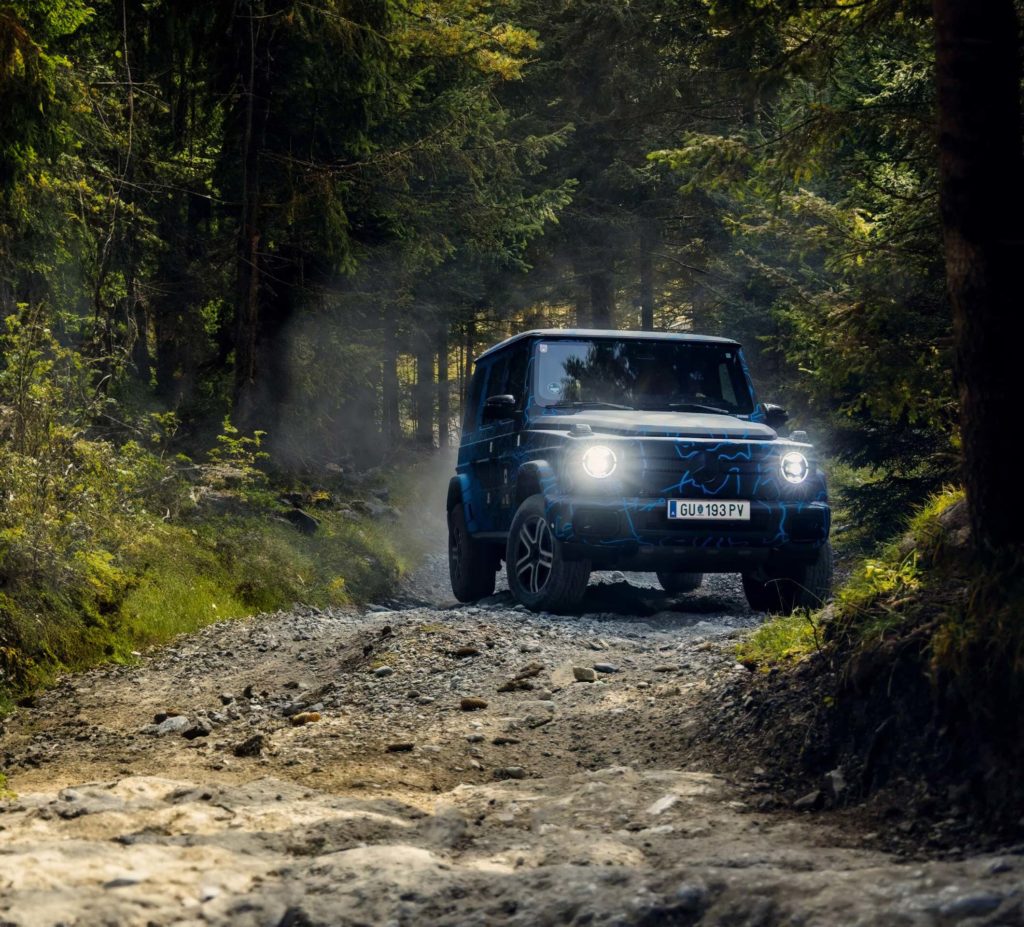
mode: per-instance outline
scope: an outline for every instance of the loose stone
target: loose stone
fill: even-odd
[[[511,779],[520,780],[525,778],[526,773],[523,767],[513,766],[501,767],[494,769],[493,774],[494,778],[498,780],[506,780]]]
[[[158,724],[154,732],[158,736],[165,736],[171,734],[183,732],[192,726],[190,719],[181,715],[177,715],[167,718]]]
[[[812,810],[816,808],[820,805],[822,798],[822,792],[819,790],[814,790],[795,801],[792,807],[798,811]]]
[[[255,757],[260,756],[267,742],[263,734],[255,734],[238,744],[233,748],[233,752],[236,757]]]

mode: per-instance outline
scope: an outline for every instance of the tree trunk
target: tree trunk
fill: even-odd
[[[415,437],[418,444],[427,447],[433,447],[434,397],[435,393],[434,376],[435,351],[432,340],[424,334],[418,340],[416,347],[416,383],[414,392],[415,426]]]
[[[240,158],[242,175],[237,260],[234,348],[234,403],[242,428],[251,427],[256,413],[257,344],[259,325],[261,216],[260,155],[263,131],[268,116],[270,92],[262,58],[267,49],[259,48],[263,9],[262,2],[253,2],[247,8],[248,14],[235,20],[243,40],[243,52],[239,58],[239,77],[244,93]]]
[[[475,317],[471,316],[466,322],[465,333],[465,347],[462,403],[464,412],[473,372],[476,329]]]
[[[572,280],[573,298],[575,313],[575,327],[585,328],[591,326],[590,309],[590,297],[588,281],[580,258],[576,257],[573,261],[572,266],[573,276]]]
[[[600,270],[591,273],[589,280],[591,317],[591,324],[598,329],[614,329],[615,307],[614,299],[615,297],[613,273],[609,270]]]
[[[398,335],[394,308],[389,306],[385,311],[385,326],[382,365],[382,433],[387,447],[394,447],[402,440],[402,430],[400,412],[400,387],[398,375]]]
[[[656,231],[651,220],[642,217],[639,239],[640,304],[641,310],[641,328],[645,331],[653,331],[655,305],[652,252],[657,240]]]
[[[450,394],[449,371],[448,342],[448,322],[443,322],[440,327],[439,332],[437,354],[438,408],[438,445],[442,450],[450,447]]]
[[[1018,362],[1023,329],[1019,272],[1024,265],[1024,239],[1019,228],[1024,208],[1024,158],[1021,143],[1019,24],[1013,0],[933,0],[936,35],[936,69],[938,89],[941,210],[944,234],[948,290],[953,312],[957,383],[960,400],[965,482],[974,541],[982,551],[1020,542],[1024,533],[1024,494],[1019,493],[1019,464],[1010,448],[1010,436],[1019,416],[1020,399],[1010,385]]]
[[[144,303],[134,292],[134,283],[131,288],[133,295],[126,310],[129,324],[133,330],[132,351],[132,360],[137,376],[141,382],[148,385],[151,379],[152,358],[149,347],[149,313]]]

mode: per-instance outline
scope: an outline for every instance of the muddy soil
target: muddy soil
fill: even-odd
[[[754,768],[716,776],[702,760],[701,723],[748,671],[734,661],[735,640],[762,620],[745,606],[737,576],[709,577],[700,591],[672,599],[645,577],[605,574],[595,577],[581,616],[534,615],[514,605],[505,591],[470,608],[450,603],[441,558],[434,558],[391,602],[356,611],[302,608],[212,626],[126,666],[72,676],[0,724],[0,766],[14,795],[0,802],[0,924],[25,925],[524,925],[1014,925],[1024,923],[1024,859],[1011,849],[962,858],[910,859],[886,853],[846,819],[763,799]]]

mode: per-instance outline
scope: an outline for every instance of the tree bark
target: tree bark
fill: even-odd
[[[260,247],[261,237],[260,225],[261,217],[260,153],[263,131],[269,111],[270,88],[265,77],[265,48],[260,48],[264,3],[254,1],[245,6],[248,15],[239,14],[236,24],[243,39],[243,50],[239,58],[239,81],[244,90],[240,159],[241,165],[241,208],[237,249],[237,272],[234,344],[234,404],[242,428],[251,426],[258,402],[255,394],[258,360],[257,344],[260,319],[259,305],[261,281]]]
[[[615,294],[613,273],[609,270],[599,270],[591,273],[589,280],[591,316],[591,324],[598,329],[614,329],[615,309]]]
[[[134,284],[131,288],[133,294],[126,309],[126,313],[133,332],[132,349],[132,360],[137,376],[141,382],[148,385],[151,379],[152,359],[149,347],[149,313],[143,301],[134,292]]]
[[[442,322],[439,331],[437,351],[438,412],[438,445],[442,450],[450,447],[450,395],[448,341],[448,322]]]
[[[574,257],[572,264],[573,277],[572,282],[573,297],[575,312],[575,327],[585,328],[591,326],[590,311],[590,301],[589,284],[580,257]]]
[[[1024,266],[1024,239],[1020,227],[1024,210],[1024,159],[1021,142],[1019,23],[1013,0],[933,0],[936,36],[936,70],[938,90],[941,208],[944,236],[948,290],[953,312],[957,383],[960,401],[965,486],[974,541],[985,552],[1021,542],[1024,529],[1024,494],[1019,491],[1019,464],[1009,445],[1019,418],[1020,399],[1010,384],[1019,364],[1022,330],[1021,270]]]
[[[398,335],[394,308],[389,306],[385,311],[385,325],[382,364],[382,431],[387,447],[394,447],[401,441],[402,435],[400,412],[400,387],[398,375]]]
[[[652,253],[656,245],[656,232],[651,221],[642,217],[639,239],[639,265],[640,287],[641,327],[643,331],[653,331],[655,306]]]
[[[418,339],[416,347],[416,384],[414,389],[415,429],[415,437],[417,444],[427,447],[433,447],[434,440],[433,423],[435,386],[434,381],[434,370],[435,354],[433,340],[424,333]]]
[[[471,316],[466,322],[465,333],[465,346],[462,405],[464,411],[468,395],[473,372],[476,330],[476,324],[475,317]]]

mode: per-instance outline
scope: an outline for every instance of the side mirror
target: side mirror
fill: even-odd
[[[489,396],[484,403],[483,418],[484,423],[511,419],[515,416],[516,400],[512,394]]]
[[[788,411],[779,405],[768,403],[759,403],[759,409],[763,414],[766,425],[776,430],[785,425],[789,417]]]

